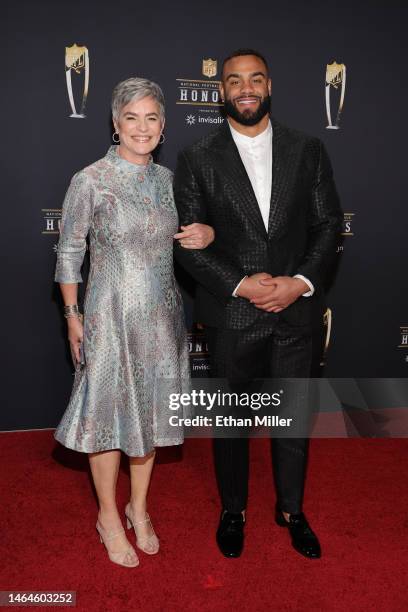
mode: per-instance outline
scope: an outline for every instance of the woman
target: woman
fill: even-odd
[[[146,510],[146,498],[154,461],[155,447],[183,443],[182,428],[170,427],[165,401],[169,393],[183,392],[188,384],[189,366],[182,301],[173,273],[173,239],[178,228],[178,221],[172,193],[172,174],[168,169],[153,163],[151,153],[163,139],[164,117],[164,98],[159,85],[144,79],[132,78],[118,84],[113,91],[112,114],[115,131],[112,138],[119,145],[110,147],[106,156],[76,174],[73,178],[64,201],[55,280],[60,283],[71,349],[77,365],[75,379],[69,405],[55,433],[55,438],[69,448],[89,454],[90,467],[99,503],[99,512],[96,528],[112,562],[134,568],[140,561],[125,534],[116,504],[115,493],[121,450],[129,456],[131,487],[130,500],[125,509],[128,528],[134,527],[137,547],[149,554],[158,553],[159,543]],[[206,225],[192,224],[176,235],[185,248],[205,248],[214,238],[213,229]],[[90,270],[85,297],[83,325],[77,307],[77,283],[82,281],[80,272],[88,234],[90,246]]]

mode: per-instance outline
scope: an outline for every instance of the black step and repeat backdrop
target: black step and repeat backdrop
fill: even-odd
[[[2,109],[3,163],[2,239],[3,283],[3,397],[0,430],[55,427],[66,406],[72,383],[72,372],[57,286],[53,282],[61,204],[72,174],[104,155],[111,142],[110,99],[113,85],[130,76],[143,76],[159,82],[166,96],[166,140],[159,153],[159,162],[174,169],[177,152],[223,121],[217,87],[222,57],[237,47],[250,46],[259,49],[269,59],[273,86],[273,115],[280,121],[323,139],[330,154],[345,215],[343,230],[338,243],[336,281],[328,291],[327,304],[332,310],[332,332],[324,373],[332,377],[406,377],[408,370],[408,298],[406,285],[408,208],[406,192],[407,162],[406,27],[408,11],[402,2],[359,1],[345,4],[326,0],[274,2],[149,2],[90,0],[75,2],[17,0],[3,4],[3,78]],[[189,282],[180,278],[184,288],[193,374],[199,377],[207,372],[205,344],[192,326]]]

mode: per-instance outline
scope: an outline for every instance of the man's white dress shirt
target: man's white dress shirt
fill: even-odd
[[[272,143],[273,132],[270,120],[267,127],[261,134],[254,137],[249,137],[242,134],[233,128],[229,122],[228,123],[232,136],[237,147],[242,161],[249,178],[258,203],[263,221],[267,232],[269,219],[270,205],[272,186]],[[310,290],[302,295],[305,297],[313,296],[314,291],[313,284],[306,278],[303,275],[297,274],[293,278],[300,278],[309,286]],[[233,293],[233,297],[237,297],[236,292],[246,275],[236,287]]]

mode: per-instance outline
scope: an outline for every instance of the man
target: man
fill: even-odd
[[[175,177],[175,196],[181,224],[185,225],[195,222],[209,223],[215,230],[215,240],[206,250],[188,250],[182,248],[193,243],[186,231],[180,245],[176,247],[176,259],[197,280],[196,319],[205,325],[212,362],[212,375],[230,380],[249,380],[261,376],[295,378],[310,377],[312,348],[311,335],[311,317],[316,295],[321,294],[326,271],[334,255],[342,217],[329,159],[322,143],[317,139],[285,127],[270,117],[271,81],[266,60],[259,52],[249,49],[239,49],[224,60],[220,90],[227,118],[225,123],[180,154]],[[294,548],[308,558],[319,558],[321,553],[319,542],[302,512],[302,503],[308,444],[308,438],[274,438],[272,446],[273,468],[277,492],[276,523],[289,528]],[[239,437],[214,439],[215,466],[223,506],[216,540],[221,551],[226,557],[237,557],[242,553],[248,485],[248,438]]]

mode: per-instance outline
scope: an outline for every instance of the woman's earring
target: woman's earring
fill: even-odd
[[[115,144],[118,144],[120,142],[120,138],[119,133],[115,132],[112,135],[112,139]],[[117,139],[114,138],[117,136]]]
[[[165,137],[163,133],[161,133],[158,143],[159,144],[163,144],[165,141]]]

